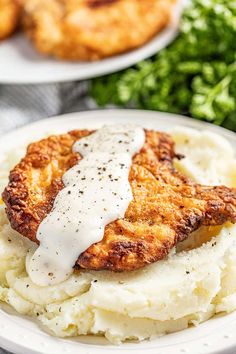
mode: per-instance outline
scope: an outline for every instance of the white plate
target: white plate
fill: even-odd
[[[127,53],[106,59],[96,62],[65,62],[42,56],[38,54],[23,34],[19,34],[11,38],[0,43],[0,83],[17,84],[32,84],[41,83],[60,82],[86,79],[113,72],[126,68],[140,61],[153,55],[165,47],[176,37],[178,30],[178,25],[181,11],[185,0],[178,0],[178,4],[174,12],[173,20],[167,28],[161,32],[152,40],[142,47]]]
[[[60,339],[50,336],[41,330],[36,322],[31,319],[20,316],[11,311],[7,311],[3,306],[0,312],[0,346],[17,354],[108,354],[112,352],[114,354],[125,354],[130,353],[141,354],[145,353],[150,354],[176,354],[180,353],[199,354],[211,354],[222,353],[227,354],[236,352],[236,312],[223,316],[216,317],[196,327],[191,328],[153,340],[140,343],[127,343],[117,347],[110,344],[104,339],[96,337],[79,337],[76,339]],[[93,111],[80,113],[76,113],[48,119],[37,122],[14,131],[2,137],[0,141],[0,151],[3,153],[10,149],[16,147],[16,144],[22,144],[26,141],[37,139],[52,131],[56,133],[65,132],[72,129],[91,128],[97,128],[104,124],[109,124],[121,122],[132,122],[143,126],[147,128],[153,128],[159,130],[168,131],[175,125],[192,127],[200,130],[204,130],[208,129],[222,135],[236,147],[236,135],[222,128],[180,116],[162,113],[146,111],[112,110],[105,111]]]

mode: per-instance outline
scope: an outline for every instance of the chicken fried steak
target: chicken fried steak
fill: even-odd
[[[140,152],[134,156],[129,175],[129,180],[133,194],[133,200],[129,205],[124,218],[115,221],[106,226],[103,241],[94,244],[78,257],[76,267],[98,270],[128,271],[137,269],[164,258],[177,243],[187,238],[191,233],[202,225],[221,225],[227,221],[234,223],[236,219],[236,189],[223,186],[210,187],[197,184],[176,170],[173,166],[173,159],[181,157],[175,153],[173,140],[168,134],[152,131],[145,131],[146,141]],[[37,243],[36,234],[39,224],[52,208],[54,200],[58,192],[63,188],[62,175],[82,158],[71,151],[75,141],[92,133],[86,130],[78,130],[63,135],[51,136],[38,142],[29,145],[26,155],[21,161],[10,173],[10,181],[3,193],[7,214],[13,229]]]

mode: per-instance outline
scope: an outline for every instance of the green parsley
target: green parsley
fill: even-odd
[[[91,94],[99,106],[110,104],[121,106],[164,111],[189,115],[195,118],[209,121],[236,131],[236,0],[192,0],[191,5],[184,11],[181,23],[179,36],[170,46],[163,50],[154,57],[143,61],[124,71],[93,80],[91,87]]]

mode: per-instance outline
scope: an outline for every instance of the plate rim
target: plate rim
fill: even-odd
[[[75,119],[78,115],[82,120],[82,117],[87,118],[92,118],[93,114],[98,117],[95,119],[101,118],[105,115],[113,115],[114,117],[124,113],[129,115],[129,119],[139,115],[150,115],[150,117],[157,117],[160,119],[164,118],[168,120],[171,116],[171,119],[176,122],[181,121],[186,123],[186,127],[194,128],[199,130],[203,130],[203,127],[230,139],[236,140],[236,133],[224,127],[216,125],[212,123],[194,118],[186,115],[160,111],[139,109],[121,108],[109,108],[105,109],[101,108],[102,109],[94,109],[74,112],[62,114],[50,117],[40,118],[35,121],[26,123],[7,132],[0,134],[1,140],[9,138],[13,133],[19,133],[24,130],[35,127],[38,125],[54,122],[58,120],[71,119]]]
[[[111,121],[123,116],[128,120],[132,120],[133,118],[145,116],[154,119],[158,118],[164,121],[169,120],[169,124],[178,124],[202,130],[210,130],[226,137],[234,141],[236,148],[236,134],[224,128],[215,126],[206,122],[196,121],[188,117],[174,114],[152,111],[118,109],[117,109],[111,109],[107,110],[100,110],[77,112],[40,120],[23,126],[1,136],[0,146],[10,139],[16,135],[14,134],[21,135],[25,132],[26,136],[30,130],[34,130],[41,125],[45,127],[41,130],[44,135],[46,126],[51,126],[57,122],[71,120],[85,121],[90,119],[96,121],[105,116],[111,120]],[[0,341],[1,346],[8,350],[14,351],[17,354],[28,354],[51,353],[45,350],[43,351],[33,350],[28,347],[27,346],[16,341],[10,341],[4,338],[0,330]],[[119,348],[109,349],[102,347],[100,349],[92,348],[85,349],[87,348],[79,342],[77,349],[80,350],[81,354],[86,354],[101,353],[101,351],[107,352],[107,350],[111,350],[115,353],[118,353],[131,351],[141,353],[146,348],[140,347],[137,343],[137,348],[133,349],[124,346]],[[230,353],[236,348],[236,338],[234,343],[227,346],[223,349],[211,351],[204,351],[205,354]],[[160,348],[156,347],[156,352],[163,353],[164,347]],[[0,314],[0,329],[2,325],[1,312]],[[68,351],[68,353],[74,353],[74,351]],[[232,317],[236,317],[236,312],[234,316],[227,315]],[[152,353],[151,347],[148,352]],[[233,322],[236,322],[235,318]],[[182,351],[176,351],[177,353]],[[6,151],[10,149],[9,147]]]

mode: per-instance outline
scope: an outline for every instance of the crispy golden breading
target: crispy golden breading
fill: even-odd
[[[16,29],[19,23],[21,11],[20,3],[16,0],[0,0],[0,40],[6,38],[12,34]]]
[[[39,52],[59,58],[73,60],[96,60],[131,50],[140,46],[148,41],[169,23],[173,9],[176,0],[49,0],[25,0],[23,22],[25,30]]]
[[[129,178],[134,197],[127,210],[124,219],[117,220],[106,226],[103,240],[87,249],[78,259],[76,265],[83,268],[99,270],[106,269],[117,271],[134,270],[161,259],[179,242],[187,238],[191,233],[202,225],[221,225],[227,221],[236,222],[236,189],[231,189],[224,186],[209,187],[196,184],[175,170],[172,163],[174,158],[179,156],[175,154],[173,141],[169,135],[152,131],[146,131],[146,142],[140,153],[134,156]],[[80,159],[79,155],[72,153],[72,145],[78,139],[89,134],[89,131],[74,131],[64,135],[53,136],[30,145],[24,158],[10,173],[10,181],[3,194],[3,198],[6,204],[6,211],[12,227],[23,235],[36,242],[36,231],[41,221],[51,209],[57,193],[63,188],[62,175]]]

